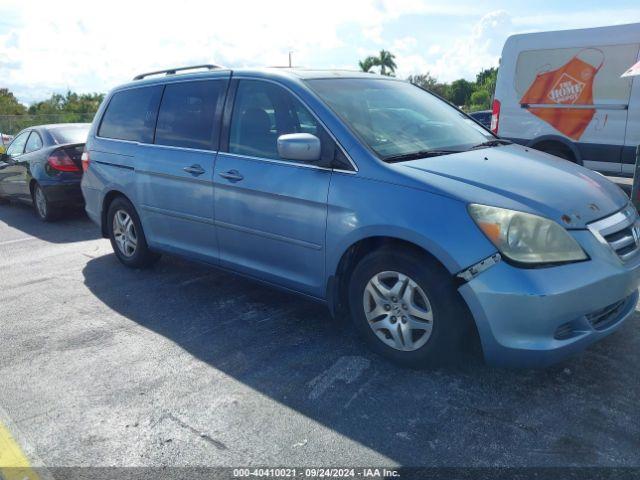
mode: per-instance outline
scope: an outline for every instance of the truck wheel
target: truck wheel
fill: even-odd
[[[113,250],[120,261],[126,266],[132,268],[145,268],[154,264],[160,257],[160,255],[150,250],[147,244],[140,220],[132,204],[124,198],[121,197],[114,200],[109,207],[107,215],[107,227]]]
[[[398,364],[414,368],[446,363],[465,357],[469,348],[477,343],[477,336],[473,322],[464,302],[457,291],[450,273],[433,258],[408,252],[396,251],[387,248],[371,252],[359,262],[352,273],[348,287],[349,307],[352,319],[357,329],[371,349]]]

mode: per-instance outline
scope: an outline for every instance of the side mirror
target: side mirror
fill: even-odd
[[[321,143],[318,137],[307,133],[295,133],[291,134],[285,134],[278,137],[277,142],[277,150],[280,157],[284,159],[309,162],[316,162],[320,160],[321,154]]]

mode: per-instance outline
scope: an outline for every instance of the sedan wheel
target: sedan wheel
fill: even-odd
[[[419,285],[411,277],[395,271],[384,271],[373,276],[366,285],[363,297],[363,304],[365,313],[369,326],[381,341],[390,347],[402,351],[414,351],[424,346],[431,336],[433,328],[433,312],[428,297]]]
[[[128,213],[123,210],[117,210],[113,218],[113,231],[115,242],[120,252],[126,257],[131,257],[135,254],[138,242],[138,239],[134,222]]]
[[[40,185],[36,184],[33,190],[33,201],[34,209],[37,215],[42,221],[47,222],[54,220],[57,216],[58,212],[52,207]]]

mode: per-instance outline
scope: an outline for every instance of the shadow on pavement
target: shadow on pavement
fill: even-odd
[[[640,395],[640,375],[628,358],[637,358],[640,342],[636,317],[619,334],[611,337],[580,356],[547,370],[499,370],[477,365],[421,371],[401,370],[367,351],[349,327],[331,319],[324,307],[230,274],[165,256],[152,271],[131,271],[120,265],[113,254],[90,260],[84,270],[85,284],[102,302],[125,317],[173,341],[199,359],[265,395],[402,464],[413,466],[531,466],[640,465],[637,399]]]
[[[48,242],[57,243],[69,243],[96,239],[101,238],[99,227],[91,222],[82,209],[71,209],[54,222],[46,223],[39,220],[34,212],[32,207],[21,203],[13,202],[9,204],[0,204],[0,223],[4,223],[9,227],[20,231],[29,236],[35,237]]]

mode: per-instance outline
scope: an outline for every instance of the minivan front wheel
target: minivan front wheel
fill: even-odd
[[[363,308],[369,326],[382,342],[393,349],[401,351],[415,351],[427,343],[433,330],[433,311],[431,303],[422,288],[410,277],[402,273],[394,271],[385,271],[373,275],[365,287],[363,298]]]
[[[144,234],[140,220],[132,204],[127,200],[123,198],[117,198],[110,204],[107,216],[107,224],[109,236],[114,252],[120,261],[125,265],[132,268],[144,268],[149,266],[156,262],[160,256],[149,249]]]
[[[352,319],[358,331],[372,350],[403,366],[418,367],[447,363],[465,356],[468,349],[463,347],[474,345],[475,332],[467,309],[457,291],[451,275],[434,259],[416,252],[381,249],[368,254],[355,267],[348,284],[349,306]]]

